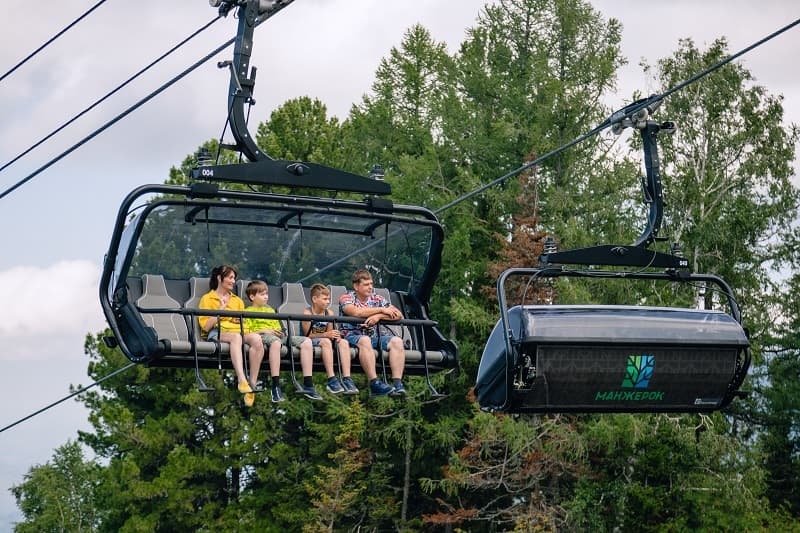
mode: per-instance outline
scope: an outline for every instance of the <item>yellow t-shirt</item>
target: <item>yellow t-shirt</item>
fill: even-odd
[[[278,331],[282,331],[282,327],[280,321],[276,319],[262,318],[254,318],[245,318],[245,331],[249,333],[267,329]],[[252,312],[275,313],[275,310],[269,306],[248,306],[245,311]]]
[[[222,302],[219,296],[215,290],[212,290],[203,295],[198,305],[200,309],[220,310]],[[232,332],[241,333],[240,319],[235,317],[220,317],[219,327],[221,332]],[[242,299],[232,293],[224,310],[227,311],[244,311],[244,303]],[[198,319],[201,329],[210,316],[199,316]]]

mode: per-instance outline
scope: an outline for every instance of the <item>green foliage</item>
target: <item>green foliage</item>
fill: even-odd
[[[85,461],[73,443],[57,450],[53,463],[34,468],[14,492],[26,520],[16,530],[179,531],[361,531],[458,529],[464,531],[516,530],[669,531],[797,530],[798,503],[797,334],[800,285],[795,277],[785,297],[768,280],[774,266],[797,265],[797,234],[778,231],[796,218],[797,192],[790,181],[797,131],[783,128],[780,99],[751,84],[750,74],[741,65],[732,65],[668,98],[658,116],[678,122],[679,134],[660,137],[664,180],[673,239],[681,241],[694,270],[721,274],[735,287],[750,327],[755,354],[771,353],[752,383],[757,393],[746,408],[709,417],[656,415],[510,416],[481,413],[471,401],[470,390],[487,335],[497,320],[496,300],[491,299],[498,272],[509,266],[532,266],[545,234],[554,235],[562,248],[633,241],[644,212],[638,201],[640,155],[599,137],[570,148],[518,179],[509,180],[439,213],[447,232],[443,266],[429,313],[461,348],[460,373],[432,376],[434,387],[450,392],[446,399],[433,400],[423,379],[409,378],[407,401],[330,398],[323,405],[292,398],[277,408],[260,394],[253,409],[244,409],[231,375],[204,370],[203,378],[216,391],[200,394],[191,371],[137,367],[106,381],[83,398],[94,430],[79,435],[101,461]],[[343,122],[328,117],[324,103],[304,96],[287,102],[258,127],[257,142],[272,157],[323,163],[364,175],[376,163],[383,164],[395,201],[440,209],[464,194],[580,136],[609,115],[600,98],[615,85],[621,28],[581,0],[504,0],[486,7],[453,55],[422,26],[413,26],[381,62],[372,88]],[[647,282],[558,279],[552,290],[561,303],[614,303],[693,306],[699,296],[693,286],[666,287]],[[684,40],[674,55],[658,62],[657,78],[665,89],[718,61],[727,51],[722,39],[703,52]],[[100,334],[86,338],[90,377],[98,380],[128,363],[122,354],[104,346]],[[196,159],[191,154],[169,172],[168,183],[185,184]],[[146,245],[166,257],[181,257],[157,231]],[[248,252],[228,245],[216,248],[218,262],[235,262]],[[210,265],[177,264],[175,272],[206,271]],[[301,253],[288,268],[306,268]],[[237,162],[230,153],[222,152],[220,163]],[[216,155],[217,141],[202,144]],[[81,496],[70,501],[65,486]],[[184,247],[198,247],[187,235]],[[717,304],[709,291],[705,304]]]
[[[763,501],[763,473],[744,442],[729,430],[728,420],[718,414],[713,416],[620,415],[591,419],[581,431],[589,444],[588,454],[592,464],[592,475],[582,478],[576,489],[569,520],[576,528],[603,531],[622,530],[657,531],[685,530],[724,531],[760,529],[773,521],[779,525],[785,519],[778,514],[772,514]]]
[[[11,491],[24,518],[14,529],[17,533],[60,531],[97,531],[103,516],[102,509],[97,500],[97,492],[101,482],[101,466],[93,460],[86,460],[80,444],[72,440],[56,449],[51,461],[31,468],[21,484],[11,487]]]
[[[777,250],[785,244],[782,237],[785,228],[797,217],[798,190],[791,182],[794,147],[798,139],[797,131],[784,128],[782,123],[783,111],[779,98],[769,94],[764,87],[753,84],[751,74],[741,65],[729,64],[667,99],[659,115],[675,121],[679,128],[674,136],[663,136],[665,188],[667,192],[674,238],[681,243],[693,270],[719,274],[738,290],[740,303],[748,309],[748,324],[754,332],[763,332],[769,327],[763,288],[771,283],[770,272]],[[657,79],[665,89],[718,62],[728,54],[726,40],[718,39],[703,52],[690,40],[682,40],[676,53],[658,62]],[[710,294],[706,298],[709,304],[712,298]]]

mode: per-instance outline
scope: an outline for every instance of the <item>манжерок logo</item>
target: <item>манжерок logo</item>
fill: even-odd
[[[627,369],[621,387],[624,388],[647,388],[653,375],[655,360],[655,356],[651,355],[629,355],[627,362]]]
[[[623,389],[647,389],[653,376],[655,367],[655,355],[628,355],[626,368],[621,387]],[[664,391],[632,390],[611,390],[609,391],[598,391],[595,395],[595,401],[664,401]]]

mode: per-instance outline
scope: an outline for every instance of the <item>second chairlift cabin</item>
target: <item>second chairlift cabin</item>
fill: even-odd
[[[741,313],[730,285],[716,275],[690,273],[688,261],[673,246],[668,254],[648,249],[659,237],[664,208],[657,144],[659,132],[672,133],[676,128],[673,122],[658,123],[650,117],[662,100],[655,96],[635,102],[612,116],[607,123],[616,134],[628,126],[640,130],[646,171],[643,185],[645,202],[649,208],[645,229],[632,245],[604,245],[558,252],[552,242],[547,244],[538,267],[509,269],[500,276],[496,285],[501,317],[488,339],[480,363],[474,391],[483,410],[522,413],[579,412],[707,412],[725,408],[740,392],[750,361],[748,336],[742,326]],[[647,306],[636,300],[629,305],[578,304],[562,305],[535,302],[535,287],[559,278],[593,279],[603,283],[647,283],[649,293],[657,283],[667,283],[674,289],[713,291],[711,300],[723,309]],[[508,305],[509,279],[524,288],[518,305]]]

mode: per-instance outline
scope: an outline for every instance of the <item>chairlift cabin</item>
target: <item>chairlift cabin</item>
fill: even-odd
[[[481,359],[475,392],[483,409],[524,413],[571,412],[706,412],[725,408],[738,394],[749,365],[748,338],[740,323],[741,317],[729,286],[718,276],[670,272],[628,272],[592,270],[564,270],[560,268],[544,267],[529,269],[508,269],[498,281],[501,317],[490,335]],[[605,278],[608,282],[625,283],[638,280],[708,287],[722,296],[726,310],[630,305],[597,305],[524,304],[509,306],[504,296],[507,282],[516,277],[540,282],[557,277]]]
[[[657,239],[663,215],[663,198],[656,141],[658,133],[675,131],[673,122],[656,123],[648,118],[656,106],[640,100],[612,117],[612,127],[617,134],[626,126],[641,130],[647,175],[644,185],[644,195],[649,211],[645,229],[633,245],[604,245],[557,252],[554,241],[547,242],[538,267],[509,269],[498,278],[497,289],[500,317],[488,340],[481,358],[474,392],[483,410],[522,413],[592,412],[708,412],[724,408],[739,394],[750,363],[749,340],[741,324],[742,317],[731,287],[718,275],[689,273],[688,264],[674,244],[669,254],[648,249]],[[667,284],[674,288],[712,290],[715,297],[704,300],[720,303],[720,309],[684,308],[641,305],[641,300],[622,305],[531,303],[537,284],[555,284],[559,278],[580,278],[599,282],[632,284],[638,280],[650,291],[657,284]],[[523,293],[516,305],[508,305],[507,293],[512,286]],[[683,301],[698,301],[696,295]]]
[[[363,267],[371,271],[376,287],[403,311],[405,320],[384,327],[403,338],[407,352],[406,373],[421,374],[455,368],[458,359],[455,345],[444,337],[428,314],[428,301],[441,266],[443,231],[435,216],[425,208],[393,204],[390,200],[371,195],[360,201],[298,195],[226,190],[212,183],[200,182],[187,186],[145,185],[128,194],[119,210],[100,283],[100,301],[116,342],[130,360],[154,367],[229,368],[230,362],[226,344],[200,339],[196,317],[210,313],[196,309],[200,297],[209,290],[209,271],[218,264],[232,264],[237,268],[240,282],[236,287],[247,304],[243,280],[260,279],[269,283],[270,305],[279,312],[274,317],[293,324],[289,334],[300,334],[296,324],[310,302],[309,287],[316,282],[330,287],[333,301],[331,310],[337,313],[336,297],[349,288],[352,271]],[[311,184],[346,177],[355,182],[358,177],[316,165],[311,175],[297,183]],[[365,189],[386,190],[385,183],[362,178]],[[359,321],[348,317],[335,316],[334,322]]]
[[[263,280],[269,285],[269,305],[278,312],[268,315],[249,312],[217,311],[218,316],[275,318],[284,322],[289,336],[300,334],[299,320],[314,318],[340,323],[364,320],[338,315],[338,297],[350,287],[352,272],[363,267],[371,271],[376,290],[400,309],[405,319],[380,325],[381,334],[394,334],[403,340],[406,353],[405,373],[425,376],[432,392],[430,373],[457,368],[456,344],[444,337],[428,313],[429,301],[441,267],[443,230],[435,215],[426,208],[394,204],[388,197],[392,190],[379,173],[365,177],[315,163],[272,159],[260,150],[247,130],[244,107],[252,103],[255,69],[248,75],[253,30],[258,24],[292,2],[217,1],[222,15],[237,7],[239,26],[233,61],[218,65],[231,68],[228,122],[237,145],[220,145],[243,153],[251,162],[211,166],[203,156],[191,173],[192,185],[143,185],[126,196],[118,212],[100,282],[100,302],[113,335],[107,342],[118,346],[131,361],[154,367],[194,368],[202,389],[201,368],[231,368],[228,344],[201,338],[197,316],[208,316],[210,311],[198,309],[199,300],[209,289],[210,270],[221,264],[233,265],[238,271],[237,293],[248,304],[244,290],[247,280]],[[316,282],[330,287],[333,317],[303,315],[310,303],[309,288]],[[294,370],[296,351],[284,349],[283,366]],[[246,184],[249,191],[226,189],[228,183]],[[386,366],[386,354],[379,352],[379,371]],[[355,350],[338,356],[352,358],[357,366]],[[321,190],[319,197],[308,193]]]

